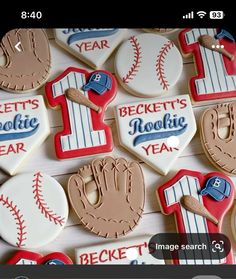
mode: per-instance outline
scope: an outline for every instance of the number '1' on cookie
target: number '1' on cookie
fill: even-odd
[[[199,172],[187,170],[180,170],[173,178],[157,189],[157,195],[163,214],[169,215],[174,213],[176,222],[177,232],[183,234],[188,234],[187,239],[189,235],[188,243],[195,243],[191,235],[193,234],[197,234],[204,239],[210,234],[216,234],[221,233],[223,219],[233,203],[235,194],[233,182],[228,177],[223,174],[218,172],[214,172],[204,175]],[[219,250],[216,255],[213,250],[209,250],[209,243],[207,249],[203,249],[201,254],[198,250],[192,250],[191,258],[186,255],[184,250],[178,251],[177,256],[175,255],[174,263],[182,265],[191,264],[197,265],[222,264],[233,264],[233,254],[231,250],[226,256],[226,253],[219,255]],[[215,236],[211,235],[212,239]]]
[[[235,42],[224,39],[215,40],[215,38],[219,30],[214,28],[194,28],[192,29],[186,29],[181,32],[179,36],[180,45],[185,56],[194,56],[197,72],[196,76],[191,78],[190,83],[190,90],[194,101],[204,101],[225,98],[231,98],[236,96],[236,59],[234,58],[236,51],[236,46]]]
[[[188,95],[179,95],[181,96],[158,99],[153,99],[146,101],[142,101],[116,106],[116,118],[117,122],[119,139],[122,146],[123,146],[135,155],[148,164],[160,173],[164,175],[168,173],[177,158],[191,140],[196,131],[196,124],[190,100]]]
[[[64,129],[55,135],[55,144],[56,154],[59,159],[71,158],[110,152],[113,148],[111,131],[109,126],[106,125],[103,120],[105,111],[109,103],[115,98],[117,85],[114,77],[109,72],[101,70],[89,73],[86,70],[70,67],[52,81],[46,84],[46,93],[49,103],[53,107],[61,106]]]

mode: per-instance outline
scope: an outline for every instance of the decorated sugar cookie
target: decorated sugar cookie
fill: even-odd
[[[58,265],[73,264],[72,260],[66,255],[62,253],[58,252],[51,253],[45,256],[41,255],[41,254],[24,250],[21,250],[16,252],[13,256],[7,263],[7,264],[16,265]]]
[[[70,177],[68,184],[68,193],[71,204],[84,227],[99,236],[110,238],[117,238],[125,235],[132,230],[138,223],[142,215],[144,204],[145,194],[143,173],[141,167],[138,162],[133,161],[129,162],[122,158],[115,159],[111,157],[106,157],[103,159],[94,159],[91,164],[85,166],[79,169],[78,173]],[[98,195],[97,203],[93,204],[88,200],[88,192],[97,191]]]
[[[191,78],[190,83],[190,91],[194,101],[202,101],[213,100],[223,98],[231,98],[236,96],[236,59],[234,59],[236,52],[236,45],[234,41],[231,41],[226,38],[216,39],[218,30],[213,28],[195,28],[191,29],[186,29],[181,32],[179,36],[180,45],[184,55],[189,56],[193,55],[195,61],[197,72],[196,76]]]
[[[167,215],[171,214],[175,214],[176,224],[178,233],[196,233],[200,234],[213,233],[221,233],[222,221],[225,215],[229,210],[233,203],[235,194],[233,182],[226,176],[221,173],[215,172],[204,175],[198,172],[187,170],[181,170],[169,181],[157,189],[157,196],[160,203],[162,212]],[[192,259],[184,258],[183,251],[179,251],[179,259],[174,260],[174,264],[230,264],[234,263],[232,251],[224,259],[205,259],[204,257],[201,259]]]
[[[201,121],[200,129],[201,133],[201,139],[202,145],[207,156],[212,163],[220,170],[224,172],[229,175],[236,175],[236,136],[235,132],[236,126],[236,102],[226,104],[221,104],[210,108],[205,111],[202,116]]]
[[[134,265],[157,264],[165,264],[164,260],[158,260],[153,257],[149,252],[148,246],[151,236],[144,235],[137,237],[133,238],[129,238],[124,241],[116,241],[104,243],[100,245],[95,245],[87,247],[81,247],[76,249],[76,263],[80,265],[91,265],[98,264],[102,265],[106,264],[121,264]],[[132,253],[137,256],[135,258],[129,257],[129,251],[134,252]]]
[[[6,65],[0,67],[0,88],[15,93],[22,93],[34,90],[42,86],[47,81],[51,66],[51,60],[49,44],[47,36],[43,29],[14,29],[5,34],[0,44],[0,55],[6,55]]]
[[[42,96],[35,96],[33,97],[26,97],[18,99],[9,99],[0,101],[0,168],[12,175],[16,173],[21,165],[31,154],[34,150],[40,146],[49,134],[50,132],[49,122],[46,108]]]
[[[154,97],[162,94],[168,91],[171,86],[175,85],[181,75],[183,64],[181,55],[174,43],[162,36],[156,34],[146,33],[139,35],[130,37],[128,41],[124,42],[119,49],[115,58],[115,70],[120,84],[128,91],[132,94],[142,97]]]
[[[109,103],[115,98],[117,87],[115,79],[109,72],[101,70],[89,73],[85,70],[71,67],[66,70],[54,80],[46,84],[46,92],[49,104],[53,107],[61,106],[62,114],[64,128],[62,132],[57,133],[55,137],[55,144],[56,154],[59,159],[78,157],[103,153],[111,152],[113,147],[112,140],[112,136],[110,128],[103,121],[105,111]]]
[[[157,33],[165,35],[168,34],[175,32],[175,31],[179,29],[171,28],[144,28],[143,30],[147,32]]]
[[[28,173],[15,176],[2,185],[0,189],[0,214],[1,218],[0,227],[0,234],[2,238],[10,244],[17,247],[26,249],[29,248],[38,248],[54,240],[59,234],[65,226],[68,216],[68,208],[67,199],[63,189],[59,183],[53,178],[40,172],[36,172],[34,173]]]
[[[180,96],[161,99],[151,99],[147,101],[142,101],[116,106],[116,118],[119,138],[121,145],[162,174],[167,174],[180,154],[191,140],[196,131],[196,124],[190,100],[188,95],[178,95]]]
[[[65,49],[95,69],[101,67],[103,63],[107,60],[114,50],[122,40],[126,31],[125,29],[111,28],[63,28],[59,29],[54,29],[55,37],[56,42]]]

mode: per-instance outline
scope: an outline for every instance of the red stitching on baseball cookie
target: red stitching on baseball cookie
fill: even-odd
[[[135,36],[132,36],[129,40],[132,46],[134,54],[134,60],[132,65],[130,69],[126,75],[126,76],[122,78],[123,82],[126,83],[127,83],[134,78],[134,77],[138,71],[139,66],[140,68],[141,58],[141,48],[140,44]]]
[[[32,186],[34,190],[33,189],[34,198],[38,207],[38,208],[45,217],[45,218],[49,219],[50,222],[54,222],[57,226],[58,223],[61,227],[64,224],[65,220],[61,216],[57,216],[55,212],[54,214],[52,209],[51,211],[45,200],[44,199],[42,192],[42,184],[41,186],[42,181],[39,179],[43,177],[41,173],[39,172],[35,174],[34,175],[33,184]]]
[[[24,226],[25,221],[23,218],[23,214],[21,214],[19,208],[18,210],[17,205],[14,205],[12,201],[10,201],[8,197],[4,198],[3,193],[0,197],[0,203],[1,203],[8,209],[9,209],[16,222],[17,235],[17,239],[16,246],[18,247],[22,247],[26,245],[23,243],[27,238],[25,237],[27,233],[25,230],[26,228],[25,224]]]
[[[174,43],[171,41],[167,41],[169,42],[165,43],[159,52],[158,57],[157,55],[156,66],[156,71],[158,79],[159,80],[161,85],[163,89],[164,90],[168,90],[169,86],[169,84],[165,75],[164,67],[165,59],[169,51],[173,46],[174,48]]]

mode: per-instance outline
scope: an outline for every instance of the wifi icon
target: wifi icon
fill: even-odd
[[[196,14],[201,18],[203,18],[207,13],[204,11],[198,11]]]

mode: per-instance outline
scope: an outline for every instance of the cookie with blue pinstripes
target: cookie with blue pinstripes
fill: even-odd
[[[117,89],[116,81],[113,75],[107,71],[101,70],[90,72],[85,71],[87,70],[70,67],[56,78],[46,84],[46,94],[50,106],[55,108],[60,106],[63,120],[63,130],[59,132],[55,135],[55,146],[56,154],[59,159],[63,159],[87,156],[112,152],[113,146],[111,128],[104,123],[104,114],[107,107],[111,101],[115,98]],[[73,99],[68,95],[69,89],[73,89]],[[78,99],[76,102],[76,94],[78,94]]]
[[[124,158],[120,158],[104,157],[106,158],[93,160],[91,164],[85,166],[79,169],[78,173],[71,176],[68,182],[68,193],[70,202],[81,222],[87,229],[99,236],[107,238],[117,238],[125,235],[134,229],[142,216],[145,198],[145,190],[144,179],[141,167],[139,163],[135,161],[128,161]],[[97,200],[93,204],[89,199],[89,193],[97,190]]]

